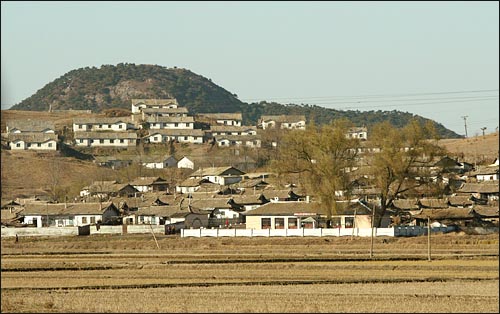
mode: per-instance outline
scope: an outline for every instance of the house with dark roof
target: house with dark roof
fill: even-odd
[[[168,191],[169,185],[169,184],[166,180],[161,178],[162,177],[139,177],[128,183],[131,185],[139,191],[142,192],[149,192]]]
[[[177,107],[175,108],[145,108],[141,110],[142,118],[143,120],[147,120],[150,117],[187,117],[188,115],[188,109],[185,107]]]
[[[121,196],[127,196],[131,197],[138,194],[140,192],[130,184],[120,184],[115,181],[95,181],[88,186],[85,186],[80,192],[80,197],[88,197],[86,196],[108,199],[106,198]]]
[[[145,119],[145,123],[149,124],[149,130],[164,129],[194,129],[194,118],[191,116],[180,117],[170,116],[162,116],[158,117],[154,116],[150,116]]]
[[[190,175],[190,178],[201,179],[206,179],[213,183],[221,185],[228,185],[237,183],[242,180],[242,176],[246,173],[236,168],[231,166],[227,167],[217,167],[201,168],[197,170]]]

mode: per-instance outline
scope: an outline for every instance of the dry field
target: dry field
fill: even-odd
[[[427,237],[399,238],[378,238],[374,240],[374,258],[369,258],[370,238],[360,238],[185,238],[161,235],[157,237],[159,250],[151,235],[105,235],[81,237],[25,237],[16,242],[12,239],[2,239],[1,282],[1,300],[2,312],[410,312],[499,312],[499,293],[498,234],[477,236],[459,234],[434,235],[431,239],[432,261],[427,260]]]

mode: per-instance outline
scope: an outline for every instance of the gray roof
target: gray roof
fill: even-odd
[[[242,119],[242,113],[240,112],[236,113],[198,113],[199,116],[201,116],[213,119],[226,120],[237,120],[241,121]]]
[[[160,177],[137,177],[139,178],[135,178],[132,182],[131,180],[130,185],[137,186],[147,186],[155,184],[168,184],[168,182]]]
[[[158,117],[152,116],[150,116],[145,119],[146,122],[151,123],[161,123],[159,122],[166,123],[177,123],[190,122],[194,122],[194,118],[191,116],[182,117],[172,116],[162,116]]]
[[[253,131],[257,131],[257,128],[254,126],[240,126],[222,125],[214,125],[210,126],[210,130],[207,130],[207,132],[242,132]]]
[[[131,118],[129,117],[91,117],[89,118],[74,118],[73,121],[74,124],[106,124],[127,123],[132,123]]]
[[[305,115],[262,115],[260,121],[275,121],[279,123],[293,123],[301,121],[306,121],[306,119]]]
[[[43,131],[47,129],[55,130],[55,127],[53,123],[49,121],[39,120],[34,120],[28,119],[26,120],[11,120],[6,122],[6,126],[9,131],[15,128],[20,130],[23,132],[39,132]]]
[[[17,141],[22,141],[30,143],[43,143],[52,140],[57,141],[57,135],[54,133],[47,133],[31,132],[23,133],[9,133],[8,136],[8,141],[12,142]]]
[[[165,99],[132,99],[131,102],[133,103],[131,104],[136,106],[141,104],[152,105],[167,105],[174,104],[178,105],[178,103],[176,99],[174,98],[167,98]]]
[[[111,202],[104,202],[102,203],[68,203],[48,204],[26,203],[24,210],[19,214],[26,215],[47,215],[45,214],[54,215],[62,215],[66,214],[73,215],[95,214],[97,215],[102,214],[103,211],[109,207],[112,207],[113,203]]]
[[[288,216],[293,215],[299,213],[309,213],[314,215],[318,214],[319,216],[327,213],[321,208],[319,203],[315,202],[278,202],[280,203],[269,202],[255,209],[249,211],[244,214],[250,216]]]
[[[175,108],[146,108],[142,109],[142,112],[147,113],[153,114],[156,113],[188,113],[188,109],[185,107],[179,107]]]
[[[499,182],[500,181],[497,180],[493,181],[489,181],[478,183],[465,183],[459,188],[457,192],[464,193],[499,193]]]
[[[74,138],[77,139],[137,139],[137,134],[134,132],[124,132],[102,131],[99,131],[95,132],[75,132],[74,134]]]

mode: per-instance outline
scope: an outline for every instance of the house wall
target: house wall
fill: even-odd
[[[155,225],[159,225],[160,221],[160,217],[151,216],[147,215],[138,215],[137,218],[137,224],[142,224]]]
[[[150,122],[149,125],[150,129],[193,129],[194,127],[194,123],[190,122]]]
[[[97,147],[122,147],[135,146],[136,144],[136,140],[134,139],[123,139],[123,143],[121,143],[120,139],[102,139],[104,143],[100,143],[100,139],[82,139],[77,137],[75,138],[76,146]]]
[[[190,187],[176,186],[176,192],[181,193],[192,193],[198,191],[200,187],[198,186],[194,187]]]
[[[477,177],[477,181],[479,182],[495,180],[499,180],[499,178],[498,174],[488,174],[484,175],[482,174],[478,174]]]
[[[297,227],[300,228],[301,224],[301,218],[300,218],[293,216],[247,216],[246,219],[246,229],[251,229],[262,230],[262,218],[270,218],[271,220],[271,228],[269,229],[277,229],[275,228],[276,222],[276,218],[284,218],[284,225],[282,229],[289,229],[288,227],[289,219],[294,218],[298,219],[297,220]]]
[[[37,220],[37,224],[36,226],[37,228],[41,228],[42,226],[42,215],[25,215],[24,218],[24,224],[32,224],[34,220]]]
[[[177,167],[179,168],[183,168],[194,169],[194,163],[190,160],[189,159],[184,157],[177,163]]]
[[[23,141],[16,141],[9,143],[11,150],[50,150],[54,151],[57,150],[57,143],[55,140],[51,140],[43,143],[27,143]],[[40,146],[37,145],[40,144]],[[18,146],[19,143],[19,148]]]

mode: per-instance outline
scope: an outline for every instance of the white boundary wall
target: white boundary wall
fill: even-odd
[[[78,227],[43,227],[39,228],[33,227],[23,227],[19,228],[1,228],[1,237],[15,237],[16,235],[21,236],[59,236],[78,235]],[[165,225],[127,225],[127,234],[138,234],[151,233],[151,227],[155,234],[165,234]],[[97,230],[96,226],[90,226],[90,234],[123,234],[123,225],[109,226],[104,226],[100,225],[100,230]]]

